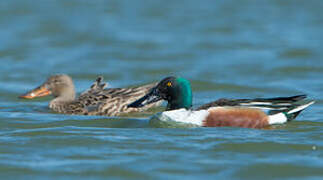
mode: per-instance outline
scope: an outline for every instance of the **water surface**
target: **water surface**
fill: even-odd
[[[322,12],[323,2],[315,0],[305,1],[300,0],[272,1],[213,1],[209,0],[197,1],[142,1],[103,1],[99,0],[85,1],[32,1],[13,0],[0,2],[0,173],[2,178],[11,179],[104,179],[108,178],[121,179],[266,179],[322,179],[323,175],[323,132],[323,81],[322,39],[323,19]],[[141,117],[99,117],[62,115],[51,112],[47,107],[50,97],[29,101],[18,99],[18,95],[37,86],[50,75],[56,73],[66,73],[71,75],[79,92],[89,87],[98,75],[103,75],[110,87],[122,87],[147,83],[159,80],[170,75],[177,75],[187,78],[191,81],[194,92],[194,104],[197,106],[222,97],[239,98],[284,96],[307,93],[310,99],[316,99],[316,104],[307,109],[293,122],[267,130],[262,130],[235,128],[155,128],[148,124],[149,115],[161,110],[157,109]]]

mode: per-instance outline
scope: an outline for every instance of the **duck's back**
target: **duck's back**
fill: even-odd
[[[104,99],[99,106],[96,112],[91,112],[100,115],[104,115],[115,116],[120,115],[124,113],[137,112],[144,111],[148,109],[157,106],[161,105],[161,101],[155,102],[157,103],[150,104],[140,108],[128,108],[127,105],[134,101],[138,100],[140,98],[150,91],[150,89],[156,85],[155,83],[151,83],[153,84],[148,84],[143,86],[126,88],[112,88],[106,89],[102,91],[102,95]]]
[[[105,89],[106,85],[105,83],[101,83],[102,78],[98,78],[94,84],[92,85],[90,89],[81,94],[75,103],[84,109],[83,114],[96,115],[116,116],[120,115],[124,113],[137,112],[146,110],[152,107],[159,106],[161,103],[161,101],[139,108],[128,108],[127,105],[132,102],[140,98],[150,91],[150,89],[156,85],[156,83],[153,83],[141,86],[136,87],[122,88],[109,88]]]
[[[84,91],[77,99],[68,103],[60,103],[58,102],[52,103],[51,109],[57,112],[67,114],[93,115],[117,116],[126,113],[143,111],[155,106],[161,105],[161,101],[139,108],[128,108],[127,105],[132,102],[140,98],[146,94],[151,88],[155,86],[155,83],[148,84],[143,86],[126,88],[106,88],[107,84],[102,82],[103,78],[99,77],[88,90]]]

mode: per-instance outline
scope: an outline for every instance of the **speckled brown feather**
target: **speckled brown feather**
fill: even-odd
[[[155,83],[137,87],[125,88],[112,88],[104,89],[108,85],[102,82],[103,78],[99,77],[89,90],[84,92],[76,99],[72,101],[55,101],[55,99],[51,102],[50,107],[53,110],[60,113],[69,114],[92,115],[118,116],[124,113],[137,112],[143,111],[153,107],[161,105],[161,101],[139,108],[127,108],[128,104],[138,99],[147,93],[150,89],[156,85]]]
[[[161,101],[139,108],[128,108],[127,105],[145,95],[150,89],[156,85],[157,84],[153,83],[147,85],[138,87],[130,88],[121,88],[105,89],[105,90],[100,93],[102,93],[104,97],[104,101],[101,101],[96,111],[88,112],[92,115],[102,115],[117,116],[123,114],[123,113],[138,112],[146,110],[152,107],[159,106],[161,103]]]
[[[268,121],[268,117],[265,113],[260,110],[251,108],[227,108],[223,107],[225,108],[211,108],[208,110],[209,114],[206,119],[203,123],[203,126],[210,127],[220,127],[229,126],[234,127],[255,128],[263,128],[269,125]]]

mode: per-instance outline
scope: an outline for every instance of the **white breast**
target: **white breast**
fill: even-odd
[[[205,120],[209,113],[207,110],[203,110],[195,111],[187,110],[183,108],[183,109],[174,110],[170,111],[166,111],[164,112],[158,113],[152,117],[152,120],[155,121],[160,121],[170,123],[174,122],[179,123],[189,124],[198,126],[202,126],[203,120]]]

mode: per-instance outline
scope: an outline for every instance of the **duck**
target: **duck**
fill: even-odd
[[[121,116],[128,113],[145,111],[153,107],[159,106],[162,102],[155,102],[139,108],[135,108],[127,107],[128,104],[138,99],[148,92],[157,83],[153,83],[137,87],[121,88],[106,88],[108,83],[103,83],[103,77],[99,76],[89,89],[83,92],[77,98],[76,96],[74,84],[71,77],[65,74],[57,74],[49,77],[42,85],[20,96],[20,98],[26,99],[30,99],[52,95],[55,98],[49,102],[49,108],[55,112],[64,114],[85,115]]]
[[[159,112],[150,118],[150,122],[162,124],[177,125],[186,125],[194,127],[230,127],[253,128],[261,129],[269,127],[276,124],[283,124],[296,118],[297,115],[306,108],[314,103],[314,101],[302,102],[307,96],[305,95],[301,95],[286,97],[265,98],[247,99],[227,99],[223,98],[203,105],[195,109],[192,108],[192,92],[190,82],[184,78],[172,76],[163,79],[144,96],[128,105],[128,107],[142,107],[148,104],[156,102],[162,99],[167,101],[166,111]]]

